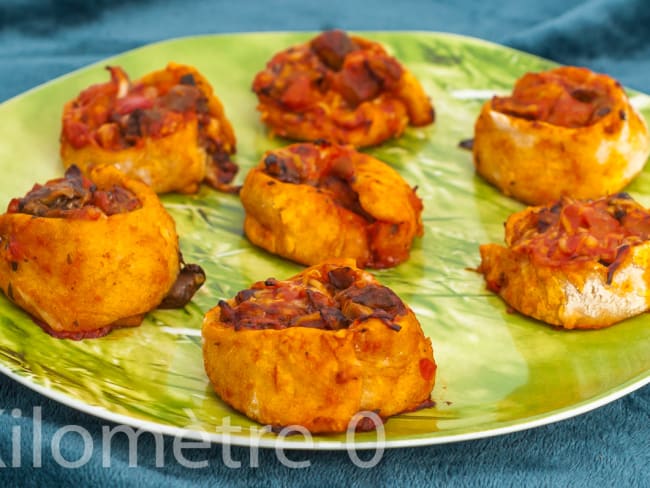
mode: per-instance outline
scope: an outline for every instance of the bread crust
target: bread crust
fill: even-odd
[[[235,175],[237,168],[228,157],[235,153],[236,143],[234,132],[221,103],[207,79],[193,67],[170,62],[165,69],[151,72],[132,84],[121,68],[111,67],[112,80],[104,84],[91,86],[64,106],[60,153],[65,168],[75,164],[87,174],[95,166],[113,165],[130,176],[142,180],[158,193],[174,192],[195,193],[204,180],[217,189],[230,191],[229,184]]]
[[[162,206],[156,194],[143,183],[126,177],[114,168],[108,166],[91,169],[90,177],[99,189],[110,189],[117,185],[131,191],[141,203],[140,208],[111,215],[100,213],[93,216],[45,217],[19,213],[6,213],[0,216],[0,287],[11,300],[34,317],[45,323],[54,333],[81,334],[120,325],[138,325],[146,312],[156,308],[175,282],[180,269],[178,239],[173,220]]]
[[[570,329],[594,329],[606,327],[648,310],[650,250],[649,233],[650,213],[628,197],[617,196],[595,200],[578,202],[566,199],[553,206],[532,207],[512,215],[506,222],[505,235],[506,245],[488,244],[480,246],[481,264],[479,269],[484,275],[488,288],[501,296],[508,305],[521,313],[550,324]],[[555,232],[565,219],[577,222],[578,216],[568,216],[568,207],[583,209],[600,207],[601,211],[619,215],[625,225],[601,231],[594,227],[588,228],[582,227],[569,232],[565,228]],[[541,225],[549,213],[549,209],[556,209],[558,221],[546,228],[547,222]],[[535,226],[546,229],[540,233]],[[608,219],[601,214],[595,218]]]
[[[351,147],[327,144],[300,143],[267,152],[260,163],[247,174],[240,195],[245,212],[244,231],[251,242],[271,252],[303,264],[312,265],[328,258],[354,258],[358,266],[382,268],[394,266],[407,259],[414,237],[422,235],[423,230],[421,218],[422,204],[412,188],[388,165],[368,155],[358,152]]]
[[[645,121],[631,104],[620,84],[607,75],[593,73],[585,68],[562,67],[539,74],[529,74],[519,80],[514,93],[524,93],[518,99],[496,97],[484,104],[475,125],[473,154],[476,171],[490,183],[507,195],[528,204],[537,205],[554,201],[564,196],[580,199],[596,198],[620,191],[642,170],[650,153],[650,140]],[[535,90],[542,93],[554,90],[563,92],[552,100],[556,103],[545,114],[531,97]],[[554,111],[558,113],[563,110],[566,115],[561,121]],[[582,111],[591,115],[580,114],[572,116],[572,111]],[[520,113],[509,113],[509,106]],[[586,100],[582,102],[574,97]]]
[[[356,36],[350,36],[339,30],[325,32],[304,44],[293,46],[275,55],[267,64],[266,68],[257,74],[252,85],[259,101],[258,107],[262,122],[270,128],[272,133],[286,138],[305,141],[327,140],[332,142],[363,147],[376,145],[388,139],[400,136],[408,125],[423,126],[434,122],[434,108],[418,80],[378,43]]]
[[[383,418],[413,409],[428,400],[434,384],[436,367],[430,341],[424,334],[413,312],[400,302],[392,304],[401,311],[390,316],[374,307],[374,315],[353,317],[351,302],[342,300],[337,305],[332,293],[346,293],[332,286],[331,272],[347,274],[352,277],[346,289],[373,287],[373,291],[385,297],[389,294],[371,275],[355,267],[351,261],[314,265],[286,281],[268,280],[252,286],[258,292],[253,301],[270,315],[274,315],[273,307],[285,307],[275,324],[245,323],[243,312],[234,312],[240,321],[225,320],[224,316],[242,304],[242,293],[207,312],[203,325],[203,351],[206,372],[217,394],[228,404],[260,423],[275,426],[299,425],[314,433],[344,432],[355,414],[361,411],[373,411]],[[307,320],[312,316],[325,317],[309,310],[297,311],[302,307],[300,293],[331,301],[330,305],[348,315],[343,320],[347,325],[336,330],[324,329],[323,325],[289,326],[291,321]],[[289,301],[273,304],[263,299],[265,293],[290,297]]]

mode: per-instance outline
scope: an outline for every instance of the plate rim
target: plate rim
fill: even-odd
[[[562,421],[593,411],[641,389],[650,383],[650,368],[617,386],[588,399],[552,411],[539,414],[498,427],[457,434],[437,435],[435,431],[410,439],[386,440],[379,447],[377,442],[355,442],[326,440],[324,435],[315,435],[310,444],[288,441],[280,437],[272,438],[257,438],[253,445],[250,436],[225,435],[173,426],[114,412],[104,407],[83,402],[60,390],[50,388],[30,380],[31,375],[22,375],[7,365],[0,362],[0,373],[43,396],[82,413],[104,420],[141,429],[147,432],[224,444],[224,440],[234,446],[300,450],[345,450],[354,449],[365,450],[383,448],[421,447],[489,438],[532,429]],[[84,65],[37,85],[0,102],[0,110],[52,84],[62,83],[80,73],[124,56],[169,44],[228,37],[299,35],[307,36],[317,34],[319,30],[296,30],[223,32],[186,35],[161,39],[119,52]],[[551,64],[560,65],[555,61],[538,55],[482,38],[449,32],[417,29],[380,30],[346,29],[347,32],[363,35],[402,35],[413,36],[418,34],[450,38],[524,55]],[[629,92],[650,96],[642,92],[624,87]]]
[[[585,414],[598,409],[643,388],[650,383],[650,373],[640,373],[637,377],[625,383],[623,387],[610,390],[594,397],[558,410],[530,417],[527,421],[490,429],[473,431],[467,433],[424,437],[414,439],[386,440],[381,443],[367,441],[357,442],[321,440],[325,435],[315,435],[318,439],[312,439],[311,444],[287,441],[283,437],[267,438],[257,438],[254,444],[250,442],[251,436],[227,435],[227,444],[243,447],[254,447],[293,450],[365,450],[385,448],[390,449],[413,447],[421,447],[484,439],[532,429],[555,423]],[[172,426],[113,412],[104,407],[88,404],[57,390],[49,389],[41,385],[27,381],[27,378],[19,375],[0,362],[0,372],[24,386],[44,396],[79,412],[121,425],[128,425],[153,434],[159,433],[164,435],[209,442],[213,444],[225,444],[224,435]]]

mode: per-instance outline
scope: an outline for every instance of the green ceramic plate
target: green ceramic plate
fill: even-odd
[[[439,367],[433,397],[436,407],[391,418],[385,426],[386,447],[424,445],[484,437],[538,426],[591,410],[645,385],[650,380],[650,321],[646,314],[601,331],[563,332],[509,312],[501,300],[486,291],[481,275],[469,270],[479,265],[478,244],[502,241],[502,222],[522,205],[501,195],[474,174],[470,153],[458,148],[459,140],[473,136],[473,124],[482,102],[496,92],[507,92],[521,74],[551,67],[549,61],[474,39],[426,32],[364,33],[379,41],[414,72],[434,101],[438,117],[434,126],[408,130],[402,138],[369,151],[398,170],[411,184],[417,184],[424,203],[425,236],[416,242],[410,260],[396,268],[375,273],[382,282],[395,290],[415,311],[427,335],[431,337]],[[227,407],[212,393],[203,370],[200,342],[202,313],[258,279],[290,276],[302,268],[253,247],[242,234],[243,210],[237,197],[203,189],[197,196],[167,196],[162,200],[176,220],[185,260],[203,265],[209,281],[184,310],[151,312],[140,328],[119,330],[102,339],[77,342],[52,339],[7,300],[0,296],[0,370],[18,381],[54,399],[99,417],[156,431],[237,444],[327,449],[378,446],[377,434],[279,438]],[[170,60],[195,65],[213,84],[235,128],[238,139],[239,182],[265,150],[287,142],[270,139],[257,118],[255,97],[250,89],[253,76],[275,52],[312,36],[304,33],[269,33],[185,38],[147,46],[65,76],[0,105],[0,206],[4,209],[10,198],[24,194],[35,181],[42,182],[63,172],[57,153],[62,104],[88,85],[107,80],[106,64],[120,64],[134,77],[161,68]],[[627,189],[645,205],[650,204],[650,172],[645,172]],[[633,93],[633,102],[650,118],[650,98]],[[227,421],[236,431],[223,435]]]

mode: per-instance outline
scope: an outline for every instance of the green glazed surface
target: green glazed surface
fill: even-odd
[[[382,43],[417,76],[434,102],[437,116],[434,126],[407,130],[403,137],[367,151],[391,165],[415,186],[424,203],[425,236],[415,242],[410,260],[393,269],[374,272],[381,282],[393,289],[414,310],[432,343],[439,370],[433,396],[435,407],[393,417],[385,425],[386,446],[422,445],[483,437],[548,423],[592,409],[646,384],[650,377],[650,320],[645,314],[604,330],[580,332],[558,330],[511,312],[499,298],[486,291],[482,276],[471,270],[479,264],[478,245],[503,240],[503,220],[524,206],[505,197],[474,174],[470,152],[458,148],[459,141],[471,137],[480,106],[493,92],[506,93],[523,73],[552,67],[551,62],[482,41],[449,35],[421,32],[361,33]],[[315,436],[310,443],[301,435],[278,440],[274,434],[254,434],[261,426],[233,411],[212,393],[203,369],[200,332],[202,313],[254,282],[270,277],[287,278],[303,268],[253,247],[242,234],[243,211],[238,198],[204,188],[195,196],[166,195],[162,200],[176,221],[185,261],[201,264],[209,279],[186,309],[151,312],[140,328],[117,330],[104,338],[77,342],[51,338],[5,298],[0,295],[0,369],[17,380],[66,404],[105,418],[166,433],[223,441],[224,418],[236,429],[227,440],[235,444],[338,449],[353,443],[359,447],[378,446],[377,434]],[[0,204],[4,210],[11,197],[22,195],[34,184],[62,174],[58,141],[62,105],[89,85],[108,80],[105,64],[122,65],[132,78],[162,68],[169,60],[193,65],[211,81],[236,131],[238,145],[239,183],[266,150],[288,142],[269,138],[255,111],[256,99],[250,88],[254,76],[275,52],[312,37],[312,33],[267,33],[196,37],[168,41],[132,51],[65,76],[0,105]],[[650,173],[646,170],[627,190],[645,205],[650,204]],[[635,93],[631,97],[646,119],[650,118],[650,98]]]

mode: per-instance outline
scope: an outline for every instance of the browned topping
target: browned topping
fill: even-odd
[[[331,30],[322,33],[306,45],[289,49],[275,56],[264,71],[257,75],[252,88],[260,96],[270,97],[287,109],[294,111],[303,111],[315,105],[325,92],[338,92],[350,108],[355,108],[361,103],[375,99],[385,92],[394,90],[402,76],[403,69],[397,60],[388,55],[380,46],[356,41],[341,30]]]
[[[206,115],[208,111],[207,100],[206,96],[193,84],[191,85],[185,84],[179,84],[172,87],[160,100],[160,107],[169,110],[180,113],[188,111],[195,111]]]
[[[608,268],[607,275],[606,283],[611,285],[613,278],[614,274],[620,266],[624,259],[629,253],[631,247],[627,244],[623,244],[617,248],[615,259],[610,264],[605,261],[601,261],[599,262]]]
[[[213,139],[207,139],[204,146],[211,159],[208,162],[206,169],[205,181],[214,188],[230,193],[238,193],[240,187],[230,184],[235,177],[239,168],[230,158],[230,154],[222,148],[220,144],[216,143]]]
[[[565,67],[540,73],[529,73],[520,78],[515,85],[512,95],[507,97],[494,97],[492,101],[492,109],[516,117],[532,120],[544,121],[554,125],[573,128],[588,126],[595,123],[610,112],[614,101],[609,91],[611,80],[604,75],[597,75],[584,68]]]
[[[256,283],[249,289],[239,292],[233,300],[219,302],[221,322],[232,324],[236,330],[247,329],[282,329],[290,327],[308,327],[329,330],[336,330],[346,328],[356,322],[365,321],[371,318],[379,319],[393,330],[400,331],[400,326],[395,323],[396,317],[407,314],[407,308],[391,290],[379,284],[361,281],[363,272],[347,267],[341,266],[331,268],[325,275],[317,278],[312,277],[303,282],[297,280],[281,281],[271,279]]]
[[[69,117],[64,120],[64,133],[69,142],[75,147],[84,147],[93,138],[100,147],[111,150],[119,150],[141,144],[142,137],[164,137],[173,132],[180,121],[186,116],[196,115],[200,126],[208,125],[210,118],[207,97],[194,82],[192,74],[183,76],[178,83],[173,83],[167,87],[160,86],[155,88],[149,85],[131,83],[126,73],[119,67],[109,67],[112,80],[108,83],[95,85],[82,92],[75,102]]]
[[[328,272],[328,279],[330,283],[338,290],[343,290],[349,288],[354,282],[356,278],[354,271],[349,267],[338,267],[333,269]]]
[[[294,159],[278,157],[275,153],[270,153],[264,158],[265,171],[268,175],[272,176],[281,181],[287,183],[303,183],[303,176]]]
[[[304,184],[318,188],[324,193],[328,194],[336,204],[359,215],[369,222],[376,221],[362,207],[359,201],[359,195],[353,190],[351,185],[356,179],[354,164],[349,150],[341,146],[330,145],[324,141],[317,144],[294,144],[285,148],[268,153],[264,160],[264,172],[269,175],[285,183]]]
[[[190,301],[196,292],[204,283],[206,279],[205,273],[199,265],[195,264],[185,264],[182,268],[176,280],[171,289],[158,307],[163,309],[182,308]]]
[[[22,198],[16,198],[11,201],[8,208],[8,213],[21,213],[33,215],[40,217],[66,217],[73,216],[81,218],[97,218],[100,212],[108,216],[120,213],[125,213],[141,207],[141,202],[131,191],[121,186],[115,185],[107,190],[99,190],[94,183],[82,175],[78,167],[72,165],[65,173],[64,177],[50,181],[43,185],[37,184]]]
[[[356,319],[360,311],[362,316],[367,314],[380,313],[384,313],[391,316],[404,315],[406,311],[404,304],[394,292],[388,288],[380,285],[367,285],[363,287],[349,287],[340,293],[341,303],[354,304],[354,310],[350,315]]]
[[[312,49],[323,63],[330,68],[336,71],[340,70],[347,54],[357,49],[356,45],[344,31],[338,30],[330,30],[323,33],[312,40],[310,44]]]
[[[402,68],[396,60],[388,57],[378,57],[367,59],[360,57],[348,61],[335,81],[341,94],[351,107],[356,107],[361,103],[376,98],[385,90],[392,89],[400,78],[402,73]]]
[[[591,103],[598,98],[599,94],[598,92],[592,89],[581,87],[574,89],[570,92],[571,96],[578,101],[584,103]]]
[[[181,75],[177,79],[170,75],[152,84],[132,83],[121,67],[109,67],[111,82],[92,86],[79,95],[64,122],[63,132],[68,142],[78,149],[93,142],[106,150],[121,150],[142,145],[144,137],[157,138],[172,134],[184,120],[196,118],[199,128],[199,145],[204,148],[209,157],[207,182],[218,190],[235,191],[228,186],[239,169],[230,159],[230,155],[209,128],[214,121],[214,115],[210,113],[208,97],[191,72]]]
[[[619,194],[592,201],[576,201],[566,198],[551,206],[543,207],[529,214],[527,219],[518,224],[510,241],[512,248],[529,254],[534,261],[542,265],[559,266],[593,260],[608,268],[607,282],[611,283],[613,275],[629,252],[631,247],[647,242],[650,237],[650,213],[626,194]]]

